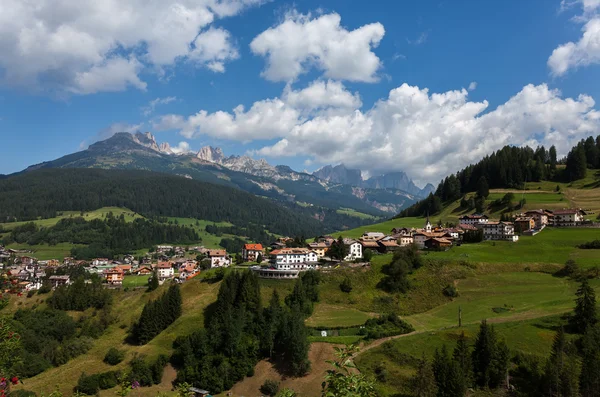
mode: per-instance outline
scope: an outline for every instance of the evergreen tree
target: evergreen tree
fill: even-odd
[[[553,144],[549,150],[549,176],[551,180],[556,175],[557,165],[557,153],[556,148]]]
[[[308,333],[304,323],[305,318],[303,313],[294,306],[290,312],[286,312],[282,323],[283,331],[281,332],[280,349],[283,353],[284,358],[290,365],[290,371],[293,376],[304,376],[310,369],[310,362],[308,359],[308,354],[310,347],[310,343],[308,339]]]
[[[489,196],[489,185],[486,178],[483,176],[481,176],[478,182],[477,187],[477,194],[479,197],[486,198]]]
[[[551,355],[546,363],[545,376],[544,374],[545,395],[556,397],[574,397],[578,396],[578,382],[577,359],[572,348],[566,339],[563,327],[561,326],[554,339]]]
[[[576,293],[576,305],[573,314],[570,319],[570,325],[574,332],[582,334],[585,332],[588,327],[593,327],[597,322],[597,316],[595,292],[593,288],[589,284],[588,278],[584,278]]]
[[[344,244],[343,237],[339,236],[337,240],[332,243],[328,251],[329,254],[331,258],[336,259],[341,261],[342,260],[347,256],[348,252],[347,246]]]
[[[423,355],[417,366],[417,371],[411,382],[411,387],[414,397],[436,397],[438,391],[435,376],[432,367]]]
[[[448,353],[446,346],[444,344],[439,351],[436,349],[432,366],[437,387],[437,397],[464,397],[466,390],[466,386],[464,382],[460,368],[458,363],[452,360]]]
[[[587,168],[596,168],[600,165],[598,162],[600,158],[600,151],[596,145],[595,139],[591,136],[585,140],[584,144],[584,148],[586,156]]]
[[[585,151],[583,144],[580,143],[569,152],[567,156],[566,167],[566,174],[570,181],[580,180],[586,176],[587,168],[587,159]]]
[[[155,270],[152,275],[152,276],[149,280],[148,288],[147,291],[150,292],[156,290],[159,286],[159,281],[157,271]]]
[[[265,356],[272,357],[274,352],[278,330],[280,329],[282,320],[282,310],[279,297],[277,290],[273,290],[270,300],[269,305],[265,310],[264,316],[264,321],[263,338],[261,338],[261,345]]]
[[[470,386],[473,378],[472,371],[472,364],[470,348],[469,348],[466,337],[463,331],[459,337],[455,348],[453,354],[453,360],[457,363],[461,373],[462,381],[466,387]]]
[[[581,373],[579,379],[579,388],[582,397],[600,397],[600,377],[598,376],[600,373],[600,330],[597,325],[594,327],[588,327],[581,341],[582,351],[582,358]]]
[[[496,334],[493,326],[489,326],[486,320],[483,320],[476,338],[474,349],[472,355],[474,378],[475,383],[481,387],[496,388],[501,384],[505,377],[508,367],[509,353],[505,344],[497,340]]]

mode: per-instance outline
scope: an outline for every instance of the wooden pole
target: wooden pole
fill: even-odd
[[[462,311],[461,306],[459,306],[458,313],[458,326],[461,327],[462,327]]]

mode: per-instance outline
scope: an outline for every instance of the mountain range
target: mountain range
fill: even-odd
[[[349,209],[379,217],[385,217],[396,213],[429,194],[433,187],[429,185],[420,190],[403,172],[388,174],[363,181],[361,171],[348,169],[343,165],[325,167],[312,174],[294,171],[291,167],[281,165],[273,166],[263,159],[257,160],[247,156],[225,156],[221,148],[204,147],[197,152],[175,153],[167,143],[159,144],[152,134],[119,132],[107,139],[90,145],[88,149],[53,160],[28,167],[24,172],[45,168],[92,168],[115,169],[137,169],[175,174],[191,179],[239,188],[256,195],[314,208],[314,217],[319,218],[319,208],[342,210]]]

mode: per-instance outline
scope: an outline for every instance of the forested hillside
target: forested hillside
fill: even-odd
[[[126,207],[149,218],[169,216],[197,218],[216,222],[227,221],[237,225],[257,224],[274,233],[285,235],[316,235],[328,229],[335,229],[336,225],[311,218],[305,209],[299,208],[293,210],[273,201],[257,197],[241,190],[195,181],[171,175],[142,171],[82,169],[45,169],[0,180],[0,219],[4,221],[18,220],[22,221],[56,216],[57,212],[71,210],[86,211],[108,206]],[[350,216],[342,221],[354,222]],[[336,214],[335,219],[340,220],[340,215]]]
[[[430,194],[427,198],[418,202],[401,212],[397,217],[423,216],[428,213],[433,215],[441,211],[445,202],[451,202],[459,199],[469,192],[476,192],[481,199],[487,196],[489,189],[509,188],[514,189],[522,189],[527,182],[538,182],[544,180],[563,182],[569,182],[584,178],[588,168],[600,168],[600,135],[595,139],[591,136],[585,140],[580,141],[568,154],[566,158],[558,160],[555,146],[548,149],[542,146],[537,148],[507,146],[458,172],[450,175],[440,182],[434,194]]]

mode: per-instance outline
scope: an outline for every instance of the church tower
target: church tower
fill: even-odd
[[[425,228],[424,228],[426,232],[430,233],[432,230],[432,226],[430,222],[429,215],[430,214],[427,214],[427,218]]]

